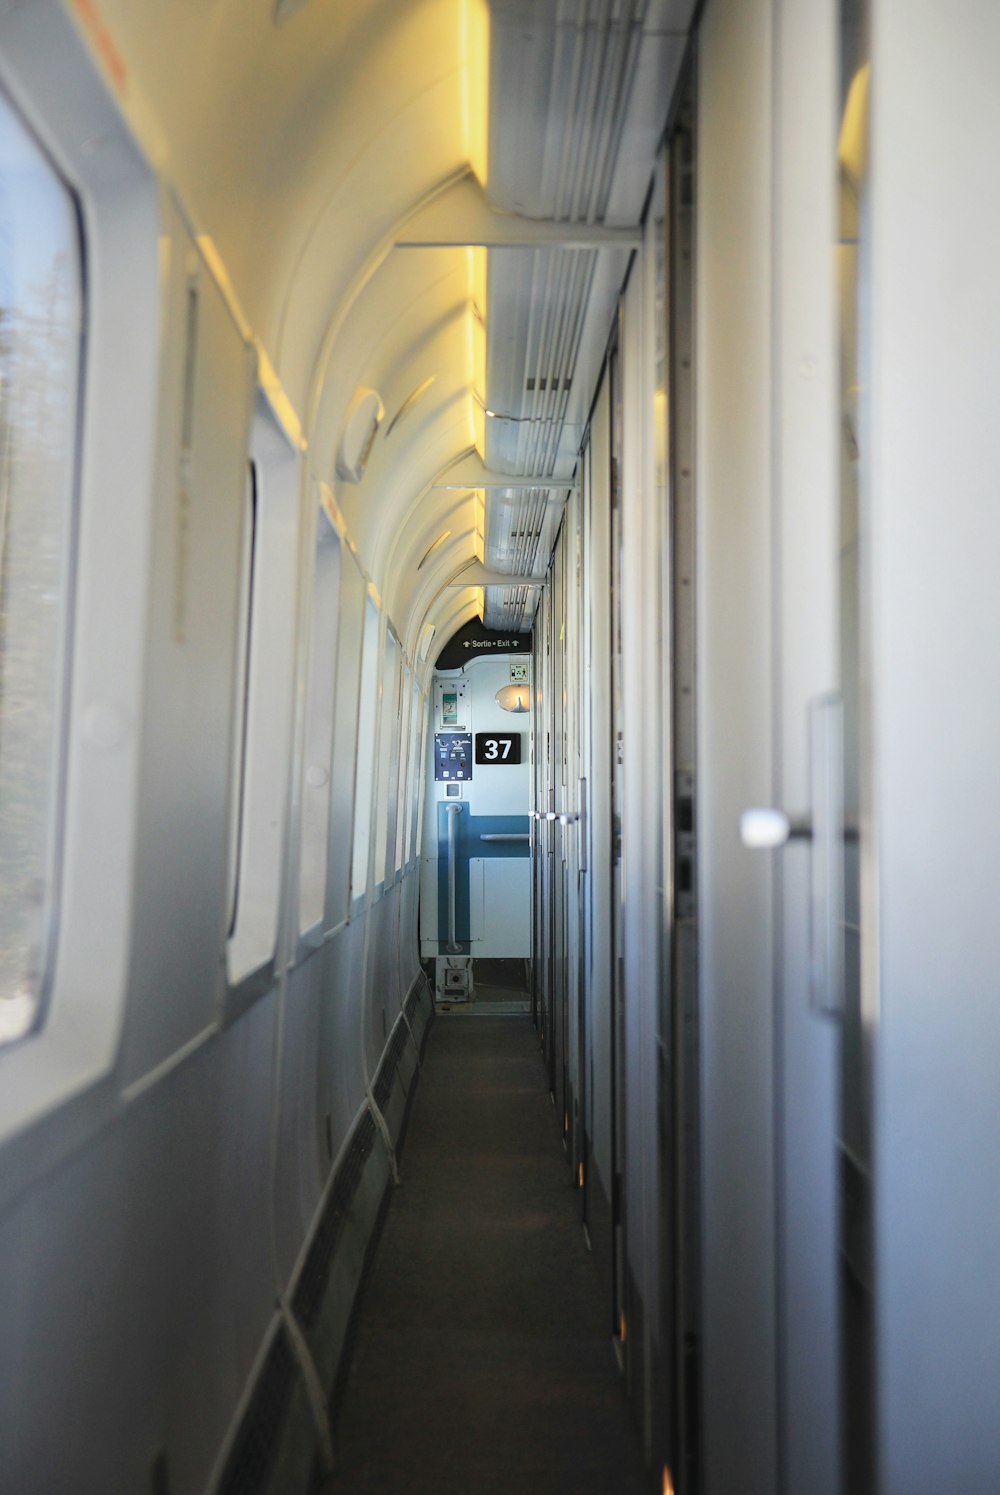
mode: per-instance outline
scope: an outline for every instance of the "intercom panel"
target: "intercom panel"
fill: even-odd
[[[450,732],[435,733],[435,781],[467,781],[473,778],[473,766],[472,739],[468,733]]]

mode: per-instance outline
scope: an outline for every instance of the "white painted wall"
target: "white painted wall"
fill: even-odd
[[[769,802],[772,783],[772,654],[770,496],[773,473],[770,386],[772,321],[771,78],[773,41],[769,0],[713,0],[703,13],[698,54],[696,329],[699,696],[698,722],[700,973],[702,1018],[703,1358],[704,1472],[706,1495],[773,1495],[778,1480],[775,1361],[772,904],[769,865],[740,849],[737,831],[741,810]]]
[[[460,726],[472,736],[493,731],[521,736],[521,763],[473,764],[472,779],[461,784],[462,813],[477,817],[527,815],[531,804],[531,740],[533,715],[506,712],[496,701],[496,692],[511,683],[511,661],[530,667],[524,690],[525,700],[531,701],[530,655],[514,654],[473,658],[463,669],[435,673],[431,701],[437,703],[441,681],[446,689],[459,682],[468,687],[459,709]],[[487,958],[526,958],[531,952],[531,858],[521,857],[503,861],[502,871],[487,859],[471,873],[474,896],[472,955]],[[455,728],[442,723],[439,710],[433,705],[427,720],[423,791],[425,798],[421,871],[421,956],[427,959],[446,952],[438,937],[438,852],[437,805],[446,799],[445,781],[435,781],[434,733]]]

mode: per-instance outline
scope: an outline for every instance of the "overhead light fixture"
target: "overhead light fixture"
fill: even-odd
[[[511,684],[502,688],[496,693],[495,700],[502,709],[517,714],[526,714],[529,710],[529,688],[527,684]]]

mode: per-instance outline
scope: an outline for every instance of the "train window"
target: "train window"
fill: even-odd
[[[426,795],[423,791],[423,776],[428,755],[429,726],[428,721],[428,698],[423,692],[420,696],[419,710],[420,732],[417,742],[417,755],[413,765],[414,777],[414,810],[413,833],[413,856],[419,858],[423,832],[423,809],[426,803]]]
[[[259,413],[253,430],[254,459],[249,469],[243,539],[241,609],[238,643],[230,865],[230,934],[226,952],[228,980],[233,987],[271,961],[276,947],[294,691],[295,608],[299,538],[299,471],[295,453],[282,441],[269,417]]]
[[[404,664],[401,685],[398,732],[398,764],[394,871],[404,867],[406,860],[406,817],[409,800],[410,766],[412,756],[411,729],[412,705],[411,670]]]
[[[302,934],[321,923],[324,918],[328,852],[335,687],[341,556],[340,540],[321,509],[317,517],[314,578],[310,639],[300,827],[299,923]]]
[[[382,692],[377,812],[375,877],[379,881],[386,880],[391,876],[394,865],[394,839],[396,823],[396,797],[398,782],[398,761],[400,736],[399,703],[401,653],[397,640],[391,631],[387,631],[382,673]]]
[[[0,1044],[21,1038],[40,1021],[55,929],[59,858],[60,796],[74,518],[74,484],[83,307],[80,245],[74,199],[34,139],[0,96],[0,445]]]
[[[359,708],[355,790],[352,872],[352,896],[356,897],[363,893],[367,886],[369,852],[371,840],[371,814],[375,763],[375,725],[378,691],[378,652],[379,614],[371,598],[366,598]]]
[[[420,797],[423,738],[423,701],[418,681],[414,679],[411,689],[411,703],[408,758],[408,781],[407,792],[405,861],[409,864],[415,853],[418,802]]]
[[[227,898],[228,918],[227,933],[231,936],[235,927],[243,826],[248,694],[250,657],[250,627],[256,553],[255,533],[256,519],[256,477],[252,462],[248,467],[244,497],[244,513],[241,540],[233,721],[233,753]]]

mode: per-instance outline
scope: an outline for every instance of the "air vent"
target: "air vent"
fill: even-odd
[[[529,376],[526,380],[526,390],[534,391],[558,393],[561,389],[564,393],[572,387],[572,377],[567,375],[561,379],[557,376],[544,377]]]
[[[295,1380],[294,1360],[283,1329],[279,1328],[273,1339],[218,1490],[218,1495],[264,1495],[282,1438]]]
[[[293,1304],[296,1317],[305,1330],[313,1327],[319,1315],[332,1263],[345,1218],[353,1200],[362,1175],[365,1162],[375,1142],[376,1128],[370,1112],[366,1110],[355,1131],[353,1139],[340,1167],[295,1290]]]
[[[376,1104],[383,1111],[388,1102],[400,1060],[409,1040],[409,1033],[405,1022],[401,1020],[397,1022],[391,1043],[379,1068],[373,1088],[373,1093]]]

